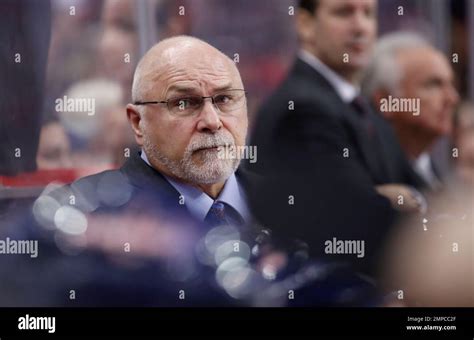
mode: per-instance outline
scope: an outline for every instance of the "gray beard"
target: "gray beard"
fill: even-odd
[[[220,159],[216,150],[193,151],[203,147],[220,146],[227,145],[230,147],[235,145],[234,139],[230,134],[220,133],[212,135],[202,135],[203,137],[191,142],[186,148],[183,157],[180,161],[176,161],[169,158],[160,151],[155,144],[150,141],[146,134],[144,138],[143,148],[151,163],[156,163],[161,164],[175,177],[191,184],[212,184],[222,182],[228,179],[236,170],[240,163],[240,157],[229,159]],[[196,164],[192,158],[199,158],[201,165]]]

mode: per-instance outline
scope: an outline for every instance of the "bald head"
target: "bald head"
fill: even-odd
[[[239,72],[232,60],[216,48],[205,42],[197,38],[188,36],[178,36],[162,40],[147,51],[138,64],[134,74],[132,90],[132,102],[143,100],[148,95],[151,89],[168,81],[171,75],[178,75],[185,72],[193,76],[197,76],[202,69],[211,67],[211,70],[217,73],[227,71],[240,88],[243,87]],[[165,86],[163,93],[160,95],[165,95],[168,89]]]

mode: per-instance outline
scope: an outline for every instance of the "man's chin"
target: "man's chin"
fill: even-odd
[[[200,173],[196,174],[193,174],[193,178],[192,179],[195,184],[202,185],[208,185],[220,183],[224,182],[229,178],[231,174],[225,173],[217,173],[209,174]]]
[[[189,173],[196,183],[197,184],[209,184],[220,183],[226,181],[235,171],[234,167],[230,164],[214,164],[213,166],[209,166],[209,164],[205,164],[197,165],[197,163]]]
[[[362,53],[358,53],[354,55],[351,55],[351,62],[347,64],[351,64],[354,68],[360,69],[364,69],[369,65],[370,59],[370,54],[366,53],[368,52],[364,52]]]

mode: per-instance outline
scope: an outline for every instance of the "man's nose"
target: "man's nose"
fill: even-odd
[[[352,28],[359,35],[366,33],[367,33],[373,24],[373,20],[367,16],[363,10],[358,10],[353,13]]]
[[[213,103],[211,99],[207,100],[204,100],[203,106],[201,111],[199,115],[199,120],[197,126],[198,131],[203,132],[216,132],[222,127],[222,123],[219,114],[218,109]]]
[[[446,100],[450,105],[455,106],[459,101],[460,97],[458,92],[454,85],[450,84],[449,84],[445,92],[445,96]]]

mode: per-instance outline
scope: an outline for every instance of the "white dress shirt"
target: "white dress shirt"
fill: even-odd
[[[433,189],[440,188],[441,184],[433,169],[431,157],[428,152],[423,152],[413,163],[414,169],[419,176]]]

